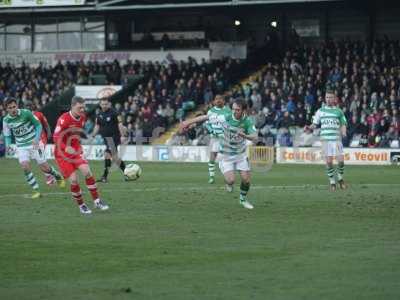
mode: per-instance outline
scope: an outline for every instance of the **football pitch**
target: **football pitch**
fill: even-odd
[[[400,167],[346,166],[345,175],[350,185],[349,190],[332,193],[327,190],[327,180],[323,166],[274,165],[270,172],[254,173],[249,199],[256,207],[250,212],[239,205],[237,183],[233,195],[225,192],[220,174],[215,185],[207,184],[207,164],[142,163],[143,176],[136,182],[124,182],[118,171],[111,172],[109,184],[99,184],[102,197],[112,208],[106,212],[94,211],[91,216],[82,216],[66,190],[44,186],[42,175],[35,171],[45,196],[35,201],[29,198],[30,190],[16,161],[1,159],[0,165],[0,299],[97,299],[320,299],[400,299]],[[102,162],[90,163],[98,176],[102,170]],[[83,185],[86,202],[92,207],[86,189]]]

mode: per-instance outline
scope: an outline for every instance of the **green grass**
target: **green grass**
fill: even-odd
[[[15,160],[0,160],[0,299],[182,299],[400,299],[400,206],[399,199],[400,175],[397,167],[346,167],[346,177],[351,185],[348,191],[328,192],[323,166],[303,166],[275,165],[269,173],[254,173],[250,200],[256,206],[253,211],[244,210],[238,203],[238,187],[232,195],[224,192],[221,175],[213,186],[207,184],[206,164],[142,164],[143,174],[139,181],[124,183],[117,171],[112,173],[110,183],[100,187],[101,195],[112,206],[109,212],[96,212],[91,216],[81,216],[67,193],[62,194],[58,188],[44,187],[42,175],[37,173],[46,196],[38,200],[28,199],[30,191]],[[93,169],[99,174],[103,164],[92,163]],[[89,204],[88,194],[84,194]]]

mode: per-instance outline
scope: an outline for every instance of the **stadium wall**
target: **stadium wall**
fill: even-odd
[[[156,145],[152,146],[144,145],[142,146],[128,145],[121,148],[122,159],[127,161],[166,162],[208,162],[208,155],[209,151],[208,146],[172,146]],[[381,149],[359,148],[344,148],[345,161],[349,165],[388,165],[400,162],[400,149]],[[323,164],[320,148],[309,148],[301,147],[297,148],[281,147],[275,147],[276,157],[276,163],[283,164]],[[84,148],[85,157],[90,160],[104,160],[105,145],[85,145]],[[46,148],[46,157],[50,159],[54,158],[53,152],[54,146],[49,144]],[[8,154],[8,158],[16,158],[15,146],[12,146]]]

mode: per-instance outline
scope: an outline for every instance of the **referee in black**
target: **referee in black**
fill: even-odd
[[[98,134],[100,134],[104,140],[106,146],[104,171],[102,177],[97,181],[100,182],[107,183],[107,178],[109,173],[109,169],[112,165],[112,161],[118,165],[123,173],[125,169],[125,163],[119,158],[118,151],[118,147],[121,143],[121,137],[124,131],[124,127],[122,123],[122,120],[118,113],[112,108],[111,109],[111,104],[107,97],[100,100],[100,106],[101,110],[99,114],[97,115],[94,129],[92,135],[93,138]]]

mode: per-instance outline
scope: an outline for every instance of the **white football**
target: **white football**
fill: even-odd
[[[124,172],[124,175],[130,179],[130,180],[134,180],[138,179],[141,175],[142,171],[141,167],[137,164],[135,164],[131,163],[131,164],[126,165]]]

